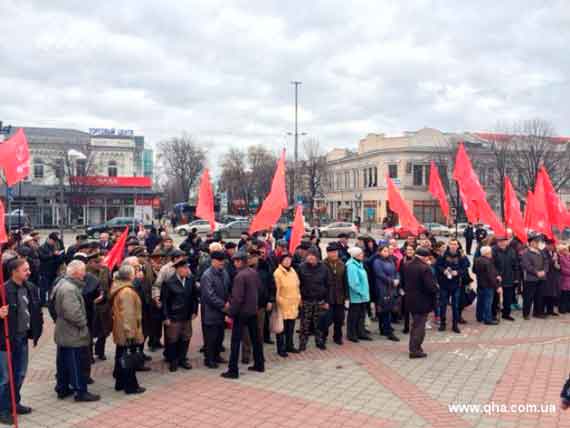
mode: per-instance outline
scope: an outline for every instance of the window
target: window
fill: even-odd
[[[368,187],[368,180],[367,171],[365,168],[363,171],[363,187]]]
[[[110,160],[108,164],[108,176],[111,177],[117,177],[118,173],[117,162],[113,160]]]
[[[495,183],[495,178],[494,169],[490,168],[489,168],[487,172],[487,184],[490,185],[494,185]]]
[[[413,185],[416,186],[424,186],[425,184],[424,177],[425,179],[424,168],[426,168],[422,165],[413,165]]]
[[[57,159],[55,163],[55,172],[56,178],[60,178],[64,177],[65,173],[64,166],[64,160],[62,159]]]
[[[33,176],[38,179],[44,178],[44,163],[42,159],[34,159],[34,163]]]
[[[373,180],[374,178],[373,185],[375,187],[377,187],[378,183],[378,169],[379,168],[375,167],[373,169]]]
[[[85,159],[78,159],[76,162],[76,176],[83,176],[87,175],[87,170],[86,172],[87,166],[87,160]]]
[[[480,172],[480,182],[483,186],[487,185],[487,180],[486,171],[483,167]]]
[[[388,173],[390,178],[398,178],[398,168],[397,164],[391,164],[389,165],[388,166]]]

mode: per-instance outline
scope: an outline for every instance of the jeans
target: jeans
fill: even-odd
[[[393,332],[393,328],[391,324],[392,317],[392,313],[389,311],[381,311],[378,316],[379,328],[382,335],[387,336],[391,335]]]
[[[56,392],[63,393],[70,391],[70,386],[75,392],[76,396],[80,396],[87,391],[87,380],[84,375],[85,371],[85,366],[91,362],[85,361],[85,356],[89,353],[82,347],[73,348],[69,347],[58,347],[56,359],[57,371],[57,379]]]
[[[11,343],[12,359],[12,365],[14,376],[16,405],[21,401],[20,392],[22,386],[26,375],[28,364],[28,338],[16,338]],[[0,413],[11,413],[11,396],[9,378],[7,352],[0,350]]]
[[[442,287],[440,290],[440,312],[441,322],[445,324],[447,307],[451,296],[452,318],[453,324],[459,323],[460,315],[460,310],[459,308],[461,292],[460,286],[452,290],[447,289]]]
[[[247,328],[253,349],[254,365],[258,368],[264,368],[264,360],[262,342],[262,337],[258,337],[259,328],[258,330],[257,315],[243,317],[245,318],[236,317],[233,319],[233,323],[231,341],[231,350],[228,371],[232,373],[239,374],[239,368],[238,363],[241,344],[243,337],[243,330]]]
[[[492,314],[492,307],[494,292],[495,290],[492,288],[480,288],[478,291],[476,310],[476,316],[478,321],[483,322],[489,322],[493,319]]]

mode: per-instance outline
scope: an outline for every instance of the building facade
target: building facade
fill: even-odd
[[[130,216],[149,217],[149,213],[159,208],[159,195],[152,189],[153,163],[153,151],[145,147],[144,137],[134,135],[132,131],[93,129],[87,132],[72,129],[24,127],[30,150],[30,176],[20,184],[8,189],[4,187],[0,190],[11,210],[21,208],[35,227],[50,227],[58,225],[83,225],[100,223],[117,216]],[[13,134],[19,127],[4,128],[4,139]]]
[[[384,220],[393,217],[387,198],[386,176],[391,177],[403,197],[412,209],[419,222],[445,222],[437,201],[428,192],[430,164],[433,159],[439,165],[441,173],[451,176],[452,172],[446,164],[452,141],[463,141],[472,150],[477,151],[477,168],[482,176],[486,175],[485,158],[493,155],[485,148],[485,142],[475,134],[463,134],[445,133],[436,129],[424,128],[413,132],[406,132],[401,136],[389,137],[383,134],[369,134],[358,142],[357,150],[335,149],[327,154],[327,165],[328,177],[324,198],[318,202],[331,219],[353,221],[359,217],[363,223],[380,223]],[[499,201],[493,186],[486,186],[490,205],[497,209]],[[490,185],[487,181],[482,178],[482,185]]]

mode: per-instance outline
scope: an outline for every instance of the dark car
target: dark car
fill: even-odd
[[[250,226],[250,220],[238,220],[229,223],[223,226],[218,229],[219,236],[223,239],[232,238],[239,238],[242,233],[248,231]]]
[[[86,228],[86,234],[90,237],[98,238],[101,233],[105,232],[109,232],[119,230],[124,230],[128,226],[132,230],[136,231],[142,223],[141,221],[132,217],[116,217],[104,223],[99,225],[93,225]]]

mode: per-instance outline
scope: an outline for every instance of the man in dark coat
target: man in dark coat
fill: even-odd
[[[440,322],[439,331],[445,331],[446,327],[446,314],[449,301],[451,298],[452,314],[452,330],[456,333],[461,333],[458,326],[460,319],[460,305],[461,287],[464,285],[462,279],[468,274],[468,270],[470,263],[467,257],[465,257],[459,247],[459,243],[457,239],[450,239],[448,247],[444,254],[437,259],[436,266],[436,270],[437,280],[440,287]]]
[[[487,239],[488,234],[486,230],[483,225],[479,224],[476,226],[475,233],[475,238],[478,246],[480,246],[482,242],[486,237]]]
[[[328,336],[328,332],[331,322],[334,326],[333,339],[337,345],[342,345],[343,341],[342,326],[343,328],[345,317],[345,302],[348,298],[347,293],[347,286],[345,270],[345,265],[340,259],[338,253],[339,247],[337,243],[333,242],[326,247],[327,256],[323,263],[327,267],[329,272],[328,281],[328,288],[329,322],[323,330],[325,343]]]
[[[492,249],[488,246],[484,246],[480,248],[481,256],[476,258],[474,262],[473,271],[477,277],[477,305],[476,309],[477,321],[483,322],[487,325],[497,325],[498,323],[492,316],[492,304],[495,291],[501,295],[502,289],[499,283],[499,276],[492,259]]]
[[[255,270],[247,266],[248,254],[244,251],[239,251],[234,255],[233,259],[237,272],[232,288],[230,300],[229,313],[233,320],[232,334],[231,339],[231,350],[228,370],[220,376],[230,379],[235,379],[239,378],[239,369],[238,364],[241,344],[243,336],[243,329],[247,328],[252,343],[254,362],[253,366],[248,367],[249,371],[265,372],[265,362],[263,354],[262,338],[258,337],[257,313],[258,305],[258,292],[261,287],[259,276]]]
[[[227,362],[220,355],[224,338],[225,316],[229,308],[230,275],[224,267],[226,257],[223,252],[215,251],[211,253],[211,266],[203,274],[200,283],[203,331],[205,347],[205,366],[212,369],[218,368],[218,364]]]
[[[521,255],[521,264],[524,275],[523,298],[523,318],[529,321],[531,308],[533,309],[533,316],[537,318],[544,318],[541,288],[544,286],[549,270],[549,263],[544,251],[541,250],[539,246],[543,238],[539,235],[534,235],[529,238],[529,248]]]
[[[410,313],[412,319],[409,343],[409,354],[410,358],[424,358],[428,355],[423,351],[422,346],[425,336],[425,326],[428,314],[434,310],[438,288],[434,275],[429,264],[430,252],[423,248],[418,248],[416,252],[413,260],[402,265],[403,274],[406,282],[406,306]]]
[[[187,260],[184,259],[174,264],[175,272],[162,286],[160,300],[162,305],[165,322],[166,354],[167,361],[169,362],[171,372],[176,371],[179,366],[190,371],[192,367],[187,356],[192,333],[192,320],[195,319],[198,313],[199,299],[199,292],[196,283],[191,275]]]
[[[84,234],[80,234],[76,236],[76,243],[68,247],[66,253],[65,258],[65,262],[68,263],[73,260],[74,256],[77,252],[83,252],[88,246],[88,236]]]
[[[309,249],[305,262],[301,264],[297,271],[300,281],[300,289],[302,298],[301,321],[301,325],[299,339],[300,343],[299,350],[303,352],[306,348],[312,324],[314,326],[315,344],[320,349],[326,349],[323,332],[320,331],[321,323],[319,322],[321,318],[329,308],[328,300],[329,296],[329,292],[328,287],[329,283],[328,274],[329,276],[328,268],[318,259],[318,253],[313,249]]]
[[[64,250],[59,247],[59,236],[55,233],[51,233],[44,244],[39,247],[40,269],[40,302],[42,306],[45,306],[49,294],[52,288],[54,282],[58,275],[59,268],[64,261]]]
[[[548,272],[545,283],[541,290],[541,295],[543,306],[542,313],[549,316],[558,316],[558,313],[554,311],[555,304],[559,297],[560,293],[560,269],[559,256],[556,250],[556,246],[553,240],[548,239],[546,242],[546,248],[544,249],[544,253],[547,259],[549,265]]]
[[[7,305],[0,308],[0,424],[13,425],[12,411],[5,337],[4,333],[5,329],[4,323],[8,323],[8,338],[12,350],[11,360],[15,383],[16,413],[21,414],[28,414],[33,410],[21,404],[20,391],[24,381],[28,364],[28,340],[32,339],[34,348],[42,334],[43,320],[36,287],[28,281],[30,270],[28,263],[21,259],[15,259],[10,262],[11,278],[1,286],[5,288]]]
[[[474,230],[472,223],[469,222],[463,233],[466,242],[466,246],[465,250],[467,255],[471,255],[472,246],[475,235]]]
[[[346,263],[350,257],[350,256],[348,252],[348,241],[349,237],[347,233],[342,233],[338,235],[338,244],[339,248],[338,250],[339,256],[342,262]]]
[[[17,251],[20,256],[25,257],[29,264],[31,273],[30,276],[29,281],[37,287],[39,287],[40,281],[40,261],[37,241],[31,236],[29,235],[23,238],[22,244]]]
[[[511,306],[514,302],[515,294],[515,285],[518,280],[520,273],[520,268],[518,256],[513,247],[509,245],[509,240],[505,237],[497,237],[497,244],[493,249],[493,262],[500,278],[500,283],[503,290],[503,297],[502,318],[506,320],[515,321],[511,314]],[[495,294],[494,303],[497,301],[498,294]],[[494,317],[499,315],[497,313],[493,313]]]

